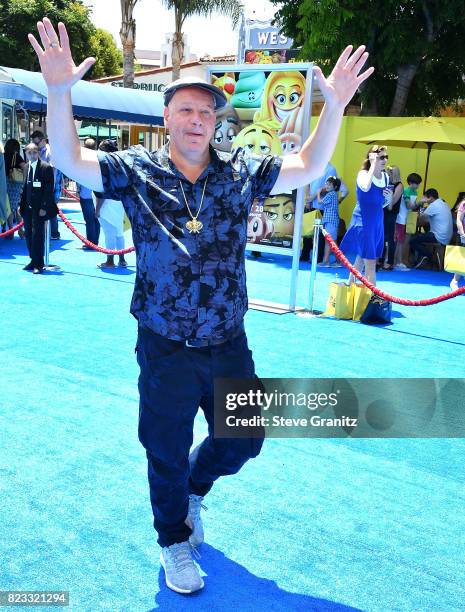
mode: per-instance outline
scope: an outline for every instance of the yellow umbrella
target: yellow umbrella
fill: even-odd
[[[376,143],[398,147],[415,148],[423,148],[427,149],[427,156],[424,185],[426,190],[429,162],[429,160],[432,148],[444,150],[465,150],[465,130],[455,126],[449,123],[441,117],[430,117],[412,122],[410,122],[398,127],[369,135],[355,140],[358,142],[369,144]]]

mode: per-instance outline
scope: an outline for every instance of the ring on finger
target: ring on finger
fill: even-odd
[[[56,42],[51,42],[49,46],[51,48],[57,48],[59,45],[59,43],[55,41]]]

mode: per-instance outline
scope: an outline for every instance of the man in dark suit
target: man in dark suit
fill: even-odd
[[[37,145],[32,143],[27,145],[25,150],[28,163],[25,181],[20,202],[20,211],[24,221],[26,243],[31,260],[29,264],[25,266],[24,270],[32,270],[34,274],[42,273],[44,266],[44,240],[45,234],[44,227],[45,221],[57,214],[58,210],[54,200],[54,180],[53,167],[40,159]]]

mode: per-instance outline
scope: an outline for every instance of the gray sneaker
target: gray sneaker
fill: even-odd
[[[202,521],[200,515],[201,509],[207,510],[207,507],[202,502],[204,497],[193,494],[189,494],[189,502],[188,515],[185,522],[192,529],[192,533],[189,538],[189,541],[192,546],[196,547],[203,543],[204,539],[204,533]]]
[[[186,542],[176,543],[167,547],[163,547],[160,554],[160,560],[165,572],[165,579],[168,587],[178,593],[187,594],[200,590],[204,585],[197,566],[192,557],[193,549],[187,540]]]

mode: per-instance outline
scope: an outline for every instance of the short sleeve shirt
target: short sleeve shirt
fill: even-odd
[[[430,231],[434,234],[437,241],[444,245],[448,244],[451,238],[453,231],[453,224],[451,211],[448,205],[442,200],[438,198],[429,205],[424,212],[424,215],[429,217],[430,227]]]
[[[248,217],[254,198],[269,196],[278,176],[282,161],[279,157],[270,156],[263,158],[247,155],[239,148],[233,156],[210,149],[211,162],[193,185],[170,161],[168,145],[155,152],[149,152],[139,145],[118,153],[98,153],[104,189],[102,198],[121,200],[132,226],[133,239],[137,258],[137,272],[131,310],[141,326],[174,340],[201,339],[218,343],[229,338],[242,323],[247,307],[245,256]],[[182,192],[181,183],[192,214],[196,216],[205,190],[203,203],[197,218],[204,225],[199,233],[191,233],[185,226],[191,219]]]
[[[331,176],[338,177],[337,170],[332,164],[328,163],[325,169],[324,174],[310,183],[309,188],[309,193],[313,194],[324,187],[327,179]],[[345,198],[348,194],[348,189],[344,182],[343,182],[341,178],[341,183],[338,194],[338,197]],[[311,203],[312,208],[321,209],[321,202],[318,202],[318,198],[316,196]]]
[[[329,191],[320,202],[323,212],[323,224],[329,224],[338,226],[339,221],[339,215],[338,208],[339,204],[338,199],[338,195],[336,191]]]

